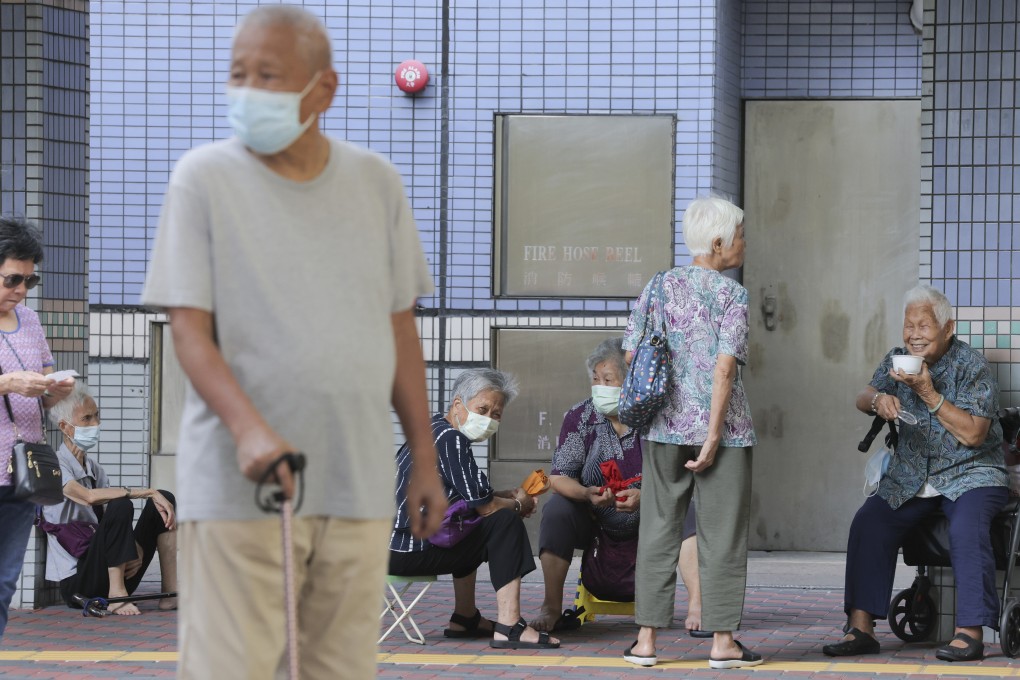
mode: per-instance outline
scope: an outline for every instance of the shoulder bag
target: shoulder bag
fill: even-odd
[[[16,424],[8,394],[4,394],[3,397],[8,415],[15,435],[15,441],[7,471],[12,475],[13,495],[16,500],[27,501],[37,505],[54,505],[64,501],[61,471],[56,453],[46,442],[38,443],[24,441]],[[39,411],[42,419],[42,406],[39,402]],[[43,432],[45,432],[45,421],[43,421]]]
[[[41,530],[56,537],[58,543],[73,557],[80,558],[87,552],[92,539],[97,531],[98,525],[89,521],[79,520],[72,520],[68,523],[54,524],[47,521],[42,517],[41,513],[37,512],[35,523]]]
[[[621,422],[633,428],[641,428],[647,425],[668,401],[671,367],[671,361],[665,326],[662,284],[664,272],[660,272],[656,275],[650,294],[645,302],[645,321],[641,339],[635,351],[621,391],[618,416]],[[658,307],[662,325],[649,331],[649,319],[652,315],[653,305]]]
[[[442,548],[452,548],[475,529],[483,518],[462,499],[458,499],[448,507],[438,531],[427,540],[432,544]]]

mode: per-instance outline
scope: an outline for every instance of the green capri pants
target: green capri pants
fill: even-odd
[[[684,446],[648,441],[643,457],[641,510],[636,570],[635,619],[637,625],[658,628],[669,628],[674,616],[677,569],[684,522],[692,493],[697,507],[697,540],[702,602],[702,629],[709,631],[733,631],[739,629],[745,596],[748,534],[751,492],[752,448],[719,448],[713,466],[697,474],[685,469],[684,463],[697,459],[701,446]]]

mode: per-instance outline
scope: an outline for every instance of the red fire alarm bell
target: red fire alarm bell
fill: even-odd
[[[412,94],[423,91],[428,83],[429,77],[428,71],[426,67],[422,62],[415,60],[406,60],[399,65],[395,73],[395,80],[398,87],[401,91]]]

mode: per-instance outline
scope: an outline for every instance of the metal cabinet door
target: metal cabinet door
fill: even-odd
[[[744,188],[745,231],[748,241],[743,279],[750,295],[750,361],[743,371],[759,441],[755,451],[750,545],[754,549],[845,550],[849,522],[862,502],[864,456],[855,449],[871,420],[854,408],[855,395],[867,384],[885,352],[902,342],[902,295],[918,281],[920,194],[920,100],[756,101],[746,104]]]

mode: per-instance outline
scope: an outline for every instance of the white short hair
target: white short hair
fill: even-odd
[[[743,222],[744,213],[741,209],[729,201],[717,196],[708,196],[693,200],[688,206],[683,216],[683,234],[686,245],[693,256],[706,255],[712,253],[712,243],[720,237],[726,247],[731,246],[735,237],[737,226]]]
[[[262,26],[285,26],[295,33],[297,45],[297,50],[305,64],[314,72],[332,68],[332,48],[328,32],[323,23],[319,18],[302,7],[294,5],[280,4],[258,6],[242,18],[235,28],[234,39],[246,27],[251,25]]]
[[[953,319],[953,311],[951,303],[943,293],[930,285],[921,284],[907,291],[904,296],[904,317],[908,308],[914,306],[930,306],[936,321],[940,328],[944,328],[947,323]]]
[[[81,378],[77,378],[71,392],[68,396],[55,403],[48,411],[49,420],[54,426],[58,426],[61,421],[73,424],[74,411],[89,399],[96,400],[90,392],[86,383]]]

